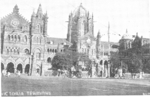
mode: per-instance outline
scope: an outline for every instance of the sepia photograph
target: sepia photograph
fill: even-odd
[[[2,97],[8,96],[12,97],[31,96],[84,96],[121,96],[150,95],[150,0],[0,0],[0,45],[1,79],[0,88]]]

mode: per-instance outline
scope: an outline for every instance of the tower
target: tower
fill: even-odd
[[[40,4],[38,8],[36,15],[34,11],[31,17],[32,32],[33,33],[35,33],[45,36],[47,35],[47,28],[48,18],[47,13],[43,14],[41,4]]]
[[[88,11],[82,6],[82,4],[80,4],[80,6],[72,12],[69,16],[68,29],[67,40],[72,43],[74,48],[76,49],[80,49],[80,44],[82,43],[80,43],[85,36],[87,37],[89,33],[92,37],[94,37],[93,34],[93,15],[90,15]]]
[[[70,43],[71,41],[71,34],[72,24],[71,26],[72,22],[72,12],[69,16],[68,27],[67,39]]]

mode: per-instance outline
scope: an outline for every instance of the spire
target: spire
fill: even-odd
[[[96,46],[96,56],[99,60],[101,46],[101,39],[100,30],[99,30],[97,35]]]
[[[100,36],[100,31],[99,29],[97,36],[97,37]]]
[[[82,3],[80,3],[80,7],[82,7]]]
[[[18,13],[19,11],[19,9],[17,5],[15,5],[15,7],[13,9],[13,13]]]
[[[138,36],[138,31],[136,34],[137,38]]]
[[[35,17],[36,15],[33,9],[32,17]]]
[[[42,10],[41,4],[40,3],[37,11],[37,15],[38,17],[42,17],[42,13],[43,15]]]
[[[127,35],[128,31],[126,28],[126,33]]]

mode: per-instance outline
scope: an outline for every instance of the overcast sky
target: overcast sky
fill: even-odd
[[[145,37],[150,38],[150,1],[148,0],[0,0],[0,18],[1,18],[7,15],[13,11],[13,7],[17,4],[18,5],[20,14],[30,21],[31,15],[33,11],[37,12],[38,7],[41,3],[44,14],[47,11],[49,19],[48,20],[48,35],[51,37],[66,38],[67,32],[68,26],[67,28],[67,23],[69,14],[73,11],[82,3],[83,7],[84,7],[92,14],[93,12],[94,18],[94,35],[96,36],[99,29],[102,34],[106,34],[107,34],[108,28],[107,30],[108,24],[109,21],[110,25],[111,41],[118,41],[121,37],[117,35],[113,35],[113,33],[117,33],[122,35],[126,33],[126,29],[128,29],[128,32],[130,35],[135,34],[138,32],[140,36],[142,36],[141,35]],[[107,36],[105,35],[102,38],[103,41],[107,40]]]

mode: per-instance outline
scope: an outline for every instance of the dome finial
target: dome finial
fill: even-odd
[[[42,14],[42,8],[40,3],[38,9],[37,14]]]
[[[126,28],[126,33],[128,33],[128,30]]]
[[[20,12],[19,11],[19,9],[17,5],[15,5],[14,9],[13,7],[13,12],[16,13]]]
[[[82,6],[82,3],[80,3],[80,6]]]

